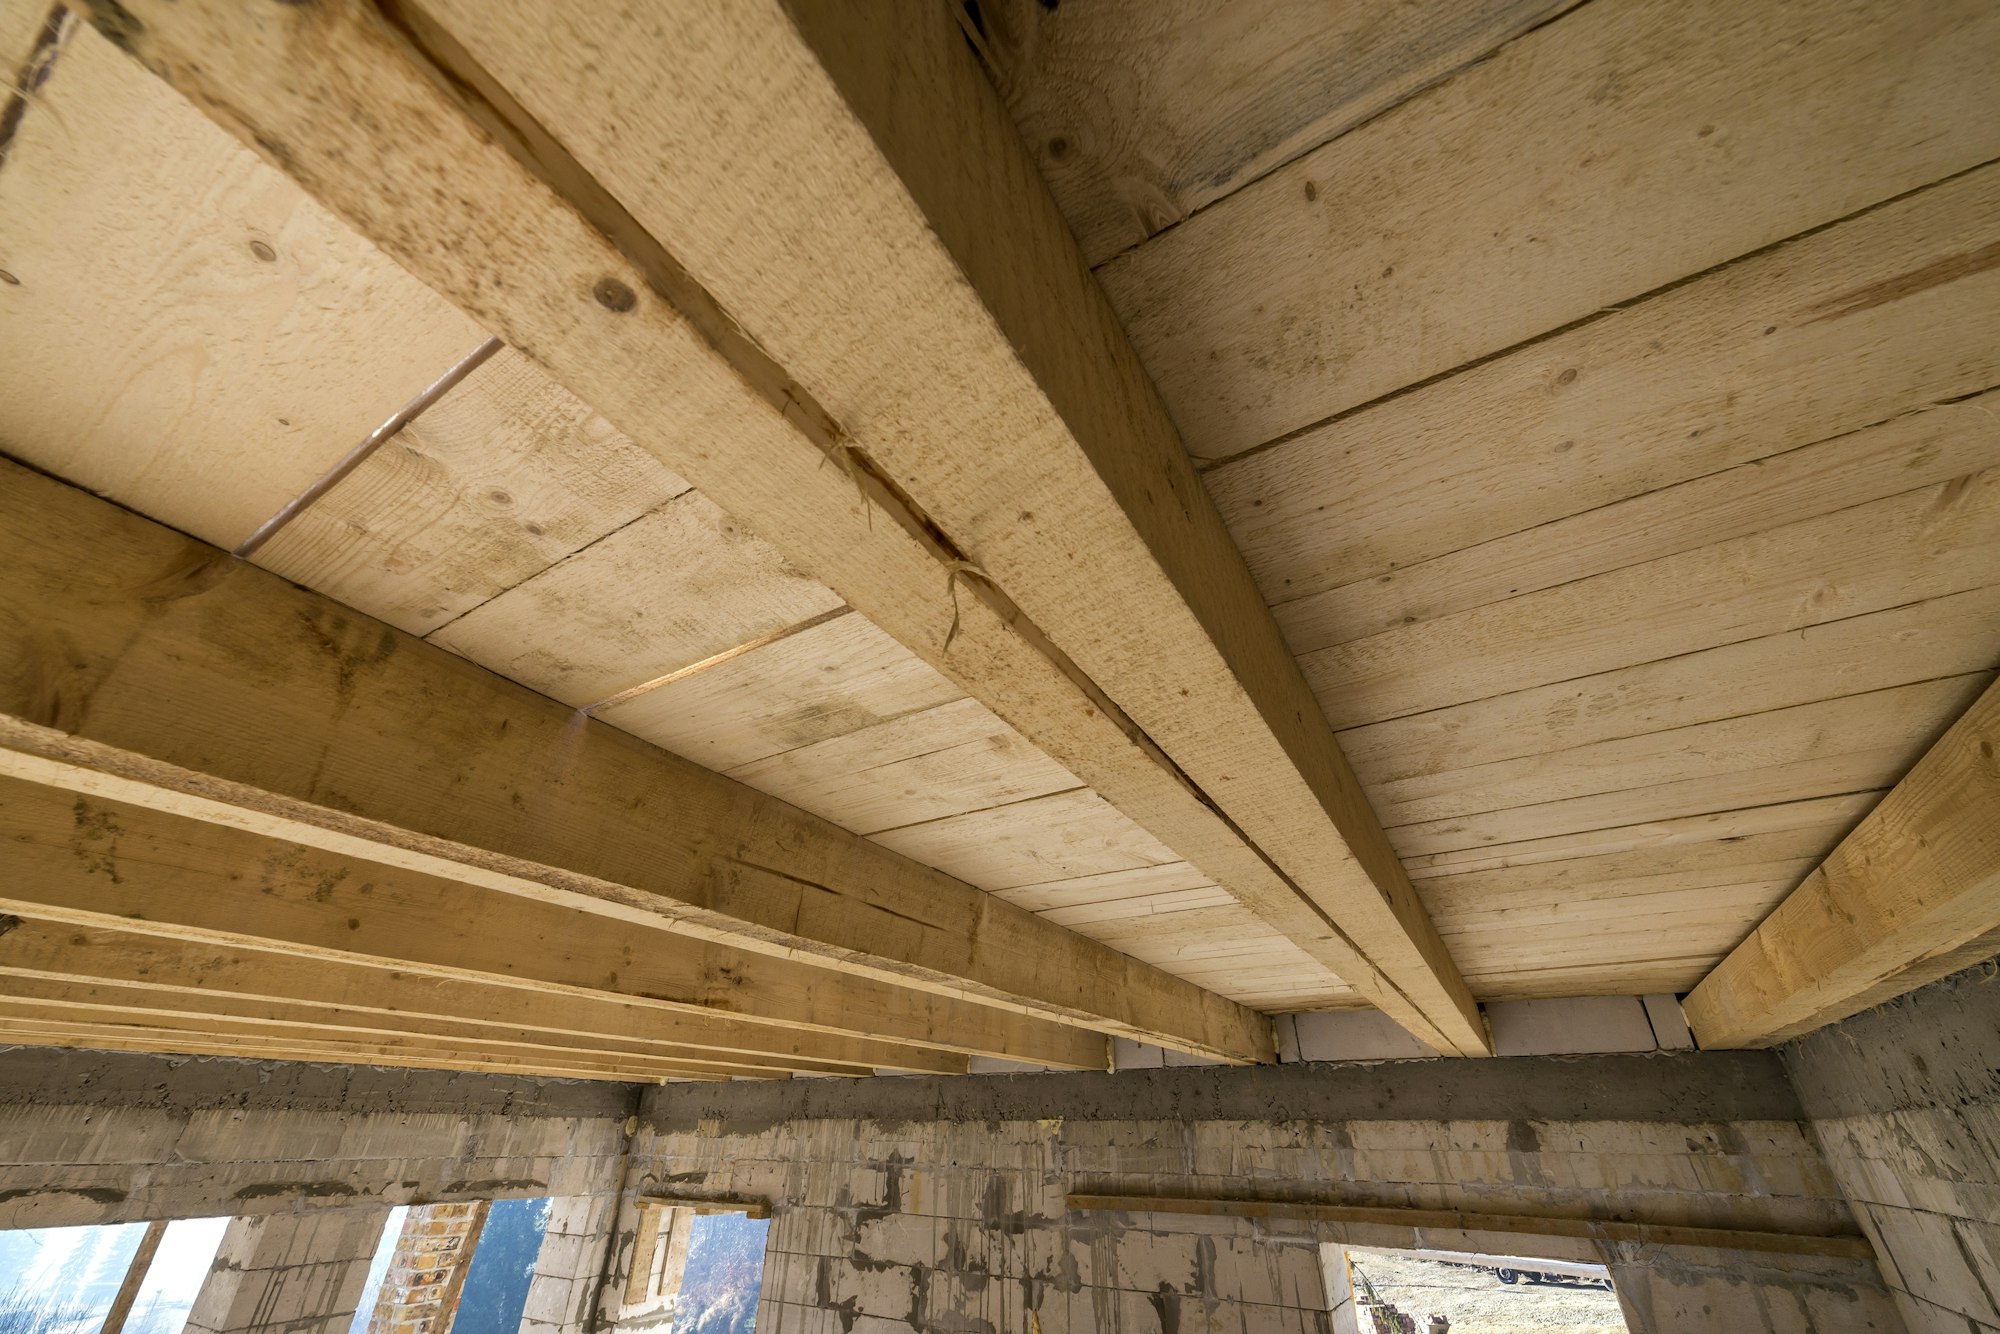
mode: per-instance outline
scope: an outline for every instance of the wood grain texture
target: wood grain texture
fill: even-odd
[[[536,1030],[552,1040],[583,1046],[593,1042],[777,1068],[842,1067],[864,1073],[883,1067],[928,1073],[963,1073],[968,1064],[962,1055],[853,1037],[843,1037],[666,1009],[655,1002],[557,990],[497,977],[444,979],[373,960],[299,956],[276,949],[168,938],[129,931],[23,919],[0,939],[0,971],[12,978],[71,980],[109,987],[140,988],[165,995],[223,996],[409,1019]]]
[[[10,778],[0,778],[0,829],[4,829],[11,883],[0,891],[0,911],[91,928],[116,928],[212,945],[274,948],[306,958],[383,961],[448,982],[499,977],[565,994],[604,994],[681,1012],[1004,1057],[1010,1048],[1036,1047],[1046,1055],[1015,1057],[1085,1069],[1099,1064],[1090,1034],[1011,1012],[851,976],[790,959],[752,954],[672,931],[665,923],[609,922],[600,914],[394,867],[363,863],[236,829]]]
[[[256,552],[256,563],[412,634],[429,634],[685,492],[688,485],[565,391],[519,353],[505,347]]]
[[[1717,270],[1698,279],[1214,468],[1204,477],[1296,652],[1418,618],[1427,618],[1675,549],[1719,528],[1687,522],[1675,508],[1694,496],[1756,476],[1754,465],[1814,457],[1803,448],[2000,382],[2000,168],[1986,167]]]
[[[688,492],[603,537],[592,545],[492,598],[429,636],[430,640],[575,708],[590,705],[842,606],[838,596],[792,569],[769,547],[697,492]]]
[[[733,514],[749,517],[790,559],[936,664],[1045,750],[1443,1050],[1484,1050],[1484,1031],[1285,651],[1079,254],[946,12],[918,3],[892,22],[872,10],[664,9],[639,26],[605,10],[397,10],[396,24],[352,10],[260,11],[249,20],[224,6],[100,6],[101,26],[433,286],[490,325]],[[944,576],[961,556],[977,560],[951,655]],[[636,132],[678,164],[670,178],[639,170],[615,142]],[[1121,580],[1115,603],[1085,591],[1077,570]],[[823,468],[830,451],[857,465],[869,502],[859,505],[847,467]],[[746,59],[765,73],[754,99],[740,77]],[[443,176],[460,186],[450,200],[421,183]],[[1190,646],[1170,659],[1151,650],[1162,639]],[[576,78],[585,51],[603,70]]]
[[[1103,267],[1099,275],[1196,458],[1226,458],[1708,268],[2000,156],[2000,94],[1988,75],[2000,48],[2000,17],[1978,0],[1908,6],[1892,0],[1782,0],[1749,7],[1718,0],[1670,6],[1615,0],[1586,5],[1504,46],[1490,59],[1267,176]]]
[[[699,321],[729,311],[710,339],[768,399],[822,405],[830,421],[811,433],[877,479],[885,521],[930,544],[931,576],[910,579],[854,537],[849,503],[801,514],[799,485],[773,486],[807,458],[797,449],[760,469],[743,453],[674,461],[678,470],[1152,832],[1207,869],[1396,1016],[1452,1051],[1486,1050],[1484,1030],[1271,625],[1162,408],[948,13],[925,0],[898,9],[831,2],[725,11],[663,5],[638,26],[623,11],[443,5],[416,39],[461,82],[489,80],[511,100],[544,169],[560,145],[562,179],[598,198],[623,234],[671,238],[674,261],[701,293],[676,305]],[[966,600],[990,606],[1019,645],[939,633],[938,574],[975,562]],[[635,136],[670,152],[677,170],[662,175],[628,150]],[[739,72],[754,60],[767,85],[752,97]]]
[[[19,281],[0,284],[0,355],[10,385],[35,391],[0,393],[0,449],[224,547],[234,546],[485,335],[473,321],[448,306],[90,29],[78,23],[21,123],[0,170],[0,266]]]
[[[1095,793],[1078,789],[876,833],[873,840],[926,864],[951,863],[972,883],[991,890],[1178,862],[1173,852],[1115,810]]]
[[[1945,482],[1343,644],[1306,656],[1306,669],[1335,723],[1353,726],[1847,618],[1992,585],[1994,544],[2000,541],[2000,472],[1991,469]],[[1963,424],[2000,448],[2000,421],[1975,411]]]
[[[1264,1028],[1256,1016],[1117,955],[810,816],[606,727],[411,637],[58,483],[8,465],[0,491],[6,549],[0,592],[8,762],[14,771],[403,867],[687,933],[759,955],[810,954],[821,966],[1088,1023],[1073,1003],[1094,994],[1123,1014],[1162,999],[1205,1036],[1196,1043],[1251,1055]],[[1042,998],[986,987],[1005,973]]]
[[[1574,0],[1477,0],[1419,7],[1377,0],[1328,6],[1311,0],[1191,0],[1169,5],[1133,0],[1052,6],[1037,0],[982,0],[968,25],[986,66],[1089,262],[1096,265],[1472,63],[1520,32],[1570,7]]]
[[[2000,690],[1987,690],[1865,820],[1688,996],[1687,1019],[1704,1047],[1766,1046],[1847,1016],[1917,983],[1926,963],[2000,928],[2000,696]]]

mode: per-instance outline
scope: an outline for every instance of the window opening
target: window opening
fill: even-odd
[[[1350,1306],[1350,1334],[1466,1334],[1495,1329],[1532,1329],[1554,1334],[1629,1334],[1608,1270],[1602,1265],[1466,1252],[1384,1249],[1331,1246],[1326,1248],[1328,1286],[1337,1312],[1344,1294]]]

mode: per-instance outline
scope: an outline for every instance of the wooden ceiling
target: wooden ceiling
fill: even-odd
[[[217,5],[105,6],[98,25],[9,5],[0,56],[21,73],[0,137],[0,451],[39,473],[9,470],[11,715],[196,779],[22,737],[0,793],[11,862],[0,1032],[40,1040],[650,1078],[964,1068],[968,1055],[1091,1066],[1107,1032],[1227,1060],[1269,1057],[1251,1014],[1380,1004],[1443,1051],[1480,1050],[1468,1000],[1691,991],[1800,883],[1992,681],[2000,643],[2000,15],[1983,3],[1470,0],[1445,6],[1187,3],[916,0],[900,48],[833,2],[716,20],[660,4],[662,31],[620,43],[617,12],[447,2],[268,16],[221,40]],[[508,344],[262,548],[212,596],[270,639],[117,596],[202,550],[56,485],[57,478],[228,552],[491,331]],[[827,929],[669,879],[685,860],[770,865],[858,908]],[[329,678],[281,627],[334,624],[347,608],[399,632]],[[648,78],[677,25],[715,38],[667,82]],[[471,104],[425,79],[424,61],[498,81]],[[493,783],[486,825],[425,786]],[[526,733],[499,774],[473,719]],[[770,89],[745,89],[727,43],[767,60]],[[398,762],[336,755],[366,727]],[[952,948],[887,941],[917,918]],[[162,696],[189,712],[172,726],[138,715]]]

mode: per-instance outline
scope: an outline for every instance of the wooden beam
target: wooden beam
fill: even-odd
[[[1695,988],[1683,1005],[1691,1027],[1703,1048],[1769,1046],[1834,1021],[1944,975],[1966,961],[1963,947],[2000,929],[2000,713],[2000,684],[1988,688],[1885,798],[1783,902]]]
[[[83,493],[12,465],[0,465],[0,737],[0,773],[257,833],[678,935],[709,949],[725,974],[738,953],[752,972],[794,958],[907,996],[916,1009],[947,1001],[976,1027],[1004,1020],[1050,1021],[1135,1037],[1234,1061],[1271,1058],[1269,1023],[1259,1015],[503,680],[466,661]],[[1068,1046],[1058,1064],[1079,1064],[1082,1046]],[[891,1024],[876,1036],[908,1039]]]
[[[844,1070],[858,1074],[884,1069],[936,1074],[965,1073],[968,1061],[960,1054],[669,1010],[653,1002],[555,991],[500,978],[443,980],[369,959],[339,964],[327,958],[286,955],[280,948],[231,946],[16,917],[0,933],[0,975],[137,989],[181,1005],[215,1002],[280,1002],[370,1016],[384,1022],[511,1028],[545,1034],[560,1045],[599,1045],[697,1060],[723,1060],[776,1068]]]
[[[1437,1050],[1487,1053],[1483,1024],[1113,316],[945,6],[906,0],[893,13],[851,0],[713,6],[658,0],[642,6],[355,3],[243,10],[222,0],[94,4],[98,26],[435,288],[552,370],[566,386],[1072,771]]]
[[[0,1017],[48,1024],[64,1030],[75,1024],[91,1029],[137,1028],[156,1033],[186,1032],[224,1039],[242,1037],[279,1046],[296,1043],[300,1059],[310,1060],[314,1051],[349,1047],[423,1055],[447,1055],[469,1060],[495,1059],[531,1069],[544,1061],[556,1068],[588,1069],[639,1080],[666,1078],[789,1078],[790,1071],[712,1061],[685,1061],[627,1053],[553,1049],[534,1044],[396,1030],[338,1029],[301,1021],[197,1011],[181,1012],[157,1008],[134,1008],[107,997],[91,999],[61,984],[26,984],[0,997]]]
[[[0,837],[5,839],[8,879],[0,888],[0,912],[219,945],[272,948],[340,964],[373,959],[444,981],[500,979],[566,994],[605,995],[811,1032],[872,1037],[947,1050],[999,1055],[1074,1068],[1102,1068],[1104,1039],[1045,1019],[819,967],[816,962],[752,954],[655,927],[390,866],[373,865],[216,824],[0,776]]]
[[[223,1056],[243,1059],[323,1062],[598,1080],[658,1082],[667,1076],[642,1075],[585,1060],[553,1064],[526,1057],[468,1054],[449,1047],[321,1041],[308,1042],[290,1038],[211,1032],[134,1023],[93,1024],[79,1020],[0,1013],[0,1043],[100,1050]],[[690,1073],[670,1077],[715,1080],[725,1076]]]
[[[1695,1227],[1614,1220],[1495,1214],[1399,1207],[1377,1207],[1240,1199],[1074,1194],[1066,1197],[1070,1210],[1165,1213],[1397,1227],[1421,1231],[1486,1232],[1647,1244],[1870,1259],[1874,1253],[1865,1237]]]
[[[191,987],[170,988],[122,978],[26,972],[10,968],[2,971],[10,997],[70,1008],[93,1008],[132,1017],[158,1016],[192,1020],[204,1017],[251,1021],[341,1039],[378,1040],[375,1035],[404,1035],[441,1042],[460,1042],[482,1047],[523,1050],[523,1054],[568,1053],[608,1062],[628,1059],[635,1070],[652,1063],[718,1068],[731,1073],[774,1073],[792,1071],[856,1077],[875,1073],[872,1068],[810,1059],[641,1044],[590,1035],[565,1034],[536,1028],[441,1018],[364,1008],[317,1005],[288,998],[247,997]],[[25,924],[13,934],[37,925],[74,943],[81,933],[55,923]],[[87,962],[95,951],[88,945],[77,948]],[[173,942],[148,942],[165,954]]]

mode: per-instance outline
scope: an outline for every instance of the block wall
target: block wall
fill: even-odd
[[[1322,1242],[1483,1250],[1610,1262],[1632,1292],[1625,1307],[1637,1334],[1686,1334],[1724,1328],[1749,1334],[1902,1334],[1902,1322],[1869,1262],[1651,1248],[1643,1253],[1487,1234],[1297,1224],[1169,1213],[1070,1213],[1067,1193],[1283,1198],[1480,1212],[1610,1217],[1718,1228],[1852,1234],[1854,1225],[1774,1057],[1750,1053],[1138,1071],[1111,1076],[1027,1075],[980,1079],[673,1086],[649,1092],[634,1150],[632,1192],[769,1199],[776,1205],[758,1328],[768,1334],[952,1334],[1325,1331],[1331,1328],[1318,1251]]]
[[[1798,1040],[1785,1049],[1785,1061],[1830,1165],[1872,1242],[1911,1331],[2000,1331],[2000,959],[1990,961]]]
[[[185,1324],[186,1334],[347,1334],[390,1210],[386,1208],[350,1208],[236,1218],[229,1225]]]

